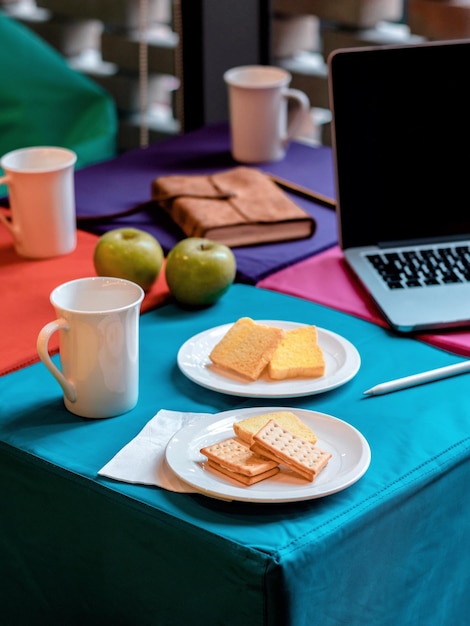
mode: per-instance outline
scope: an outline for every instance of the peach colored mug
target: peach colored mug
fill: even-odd
[[[302,91],[288,87],[291,81],[290,73],[279,67],[271,66],[253,65],[232,68],[223,74],[228,88],[232,151],[233,158],[237,161],[247,163],[261,163],[281,160],[284,156],[289,142],[294,136],[310,110],[310,104],[307,95]]]

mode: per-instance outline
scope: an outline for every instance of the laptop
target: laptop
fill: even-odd
[[[334,50],[328,58],[330,107],[332,115],[332,143],[335,171],[339,242],[346,261],[376,302],[389,324],[396,330],[406,333],[470,326],[470,92],[467,78],[470,65],[470,39],[398,45],[376,46]]]

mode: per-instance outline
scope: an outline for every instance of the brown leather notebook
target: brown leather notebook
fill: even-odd
[[[314,219],[296,204],[264,173],[255,169],[241,166],[210,175],[172,175],[156,178],[152,183],[152,197],[165,210],[188,237],[204,237],[233,247],[306,238],[314,234],[316,226]]]

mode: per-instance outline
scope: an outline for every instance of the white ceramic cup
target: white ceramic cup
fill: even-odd
[[[70,253],[76,248],[76,221],[74,179],[74,167],[77,157],[73,151],[57,147],[29,147],[7,153],[0,159],[0,164],[6,175],[0,178],[0,185],[4,184],[8,185],[10,212],[8,217],[0,210],[0,220],[12,233],[16,252],[23,257],[34,259],[53,257]]]
[[[224,80],[228,87],[229,113],[231,132],[231,147],[233,159],[245,163],[258,163],[276,161],[284,158],[287,146],[301,125],[310,109],[309,99],[305,93],[296,89],[287,88],[291,80],[291,74],[280,67],[256,65],[232,68],[224,73]]]
[[[140,308],[144,293],[140,286],[128,280],[108,277],[90,277],[67,282],[54,289],[49,297],[58,318],[44,326],[38,335],[37,350],[41,360],[57,380],[63,389],[65,406],[71,413],[88,418],[105,418],[122,414],[132,409],[137,404],[139,385],[139,330]],[[59,331],[61,371],[50,358],[48,346],[51,335]]]

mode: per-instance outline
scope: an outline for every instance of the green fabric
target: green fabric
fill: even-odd
[[[28,29],[0,12],[0,78],[2,87],[0,91],[0,156],[14,149],[36,145],[56,145],[70,148],[78,154],[77,168],[113,157],[116,151],[117,117],[114,101],[103,89],[85,76],[69,67],[64,59],[50,46]],[[4,195],[5,186],[1,186],[0,195]]]

